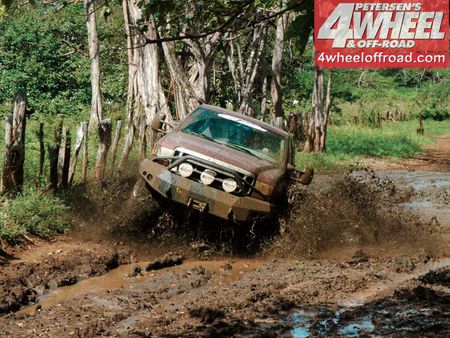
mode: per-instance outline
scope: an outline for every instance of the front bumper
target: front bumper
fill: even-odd
[[[250,197],[244,197],[236,196],[220,190],[210,187],[198,182],[180,176],[172,172],[162,165],[149,159],[145,159],[140,163],[139,172],[152,188],[164,197],[174,201],[224,219],[233,219],[239,221],[247,221],[256,216],[273,213],[275,207],[271,203]]]

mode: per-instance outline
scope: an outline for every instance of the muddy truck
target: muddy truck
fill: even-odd
[[[141,161],[139,168],[140,177],[133,190],[133,197],[138,198],[145,196],[154,200],[166,199],[183,205],[202,213],[208,214],[227,220],[243,222],[273,216],[286,198],[288,186],[293,179],[307,185],[311,182],[313,175],[312,169],[299,170],[295,169],[295,150],[292,138],[288,133],[273,126],[247,116],[215,106],[202,105],[175,125],[171,124],[170,131],[162,130],[167,127],[163,115],[157,115],[152,124],[153,134],[163,133],[154,144],[151,157]]]

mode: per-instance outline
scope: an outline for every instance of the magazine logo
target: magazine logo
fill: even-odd
[[[315,62],[319,67],[328,68],[427,68],[433,67],[444,68],[448,66],[449,54],[448,32],[449,28],[449,0],[419,1],[386,0],[382,1],[363,1],[315,0],[315,37],[316,57]]]

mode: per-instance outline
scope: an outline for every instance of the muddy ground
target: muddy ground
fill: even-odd
[[[254,225],[229,225],[180,210],[162,211],[149,214],[130,204],[123,197],[129,185],[103,187],[101,195],[89,196],[73,205],[76,226],[69,233],[53,242],[42,242],[12,253],[13,257],[0,260],[0,337],[92,337],[97,336],[132,337],[162,336],[169,337],[215,337],[238,336],[244,337],[309,336],[450,336],[450,172],[446,166],[448,157],[435,157],[429,171],[410,164],[395,168],[359,169],[342,174],[318,176],[310,187],[293,186],[289,193],[289,205],[275,223]],[[422,166],[425,156],[434,157],[430,151],[417,160]]]

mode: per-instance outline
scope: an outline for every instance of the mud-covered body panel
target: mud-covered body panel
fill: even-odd
[[[256,216],[273,213],[274,209],[274,205],[266,201],[246,196],[238,196],[210,187],[198,182],[180,176],[170,171],[163,165],[156,162],[151,159],[144,159],[140,165],[139,171],[154,191],[171,200],[182,204],[216,216],[225,219],[233,219],[239,221],[247,221]]]

